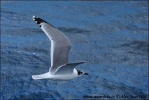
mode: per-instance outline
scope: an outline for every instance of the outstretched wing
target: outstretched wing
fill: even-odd
[[[71,63],[60,66],[55,72],[54,74],[56,75],[60,74],[64,75],[65,74],[72,74],[73,73],[73,69],[78,65],[85,63],[83,62],[79,62],[77,63]]]
[[[51,42],[51,65],[50,72],[53,73],[54,73],[59,66],[63,65],[68,63],[68,58],[71,47],[71,43],[67,37],[60,31],[56,28],[42,19],[38,17],[33,16],[33,20],[36,21],[37,25],[38,23],[39,25],[44,32],[49,38]]]

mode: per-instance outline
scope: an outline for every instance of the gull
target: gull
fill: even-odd
[[[83,75],[88,75],[88,73],[86,73],[81,70],[74,68],[77,66],[84,63],[85,62],[69,63],[68,64],[68,59],[70,50],[72,46],[72,45],[69,39],[59,30],[55,27],[44,20],[38,17],[34,16],[33,15],[33,19],[39,26],[48,37],[50,39],[51,43],[51,66],[48,72],[47,72],[43,74],[36,75],[32,75],[32,77],[34,80],[41,79],[45,79],[62,80],[70,80],[79,77]]]

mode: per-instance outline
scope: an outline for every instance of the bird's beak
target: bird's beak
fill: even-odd
[[[90,75],[88,73],[84,73],[84,75]]]

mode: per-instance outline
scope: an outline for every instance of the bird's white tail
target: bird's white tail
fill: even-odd
[[[43,74],[37,75],[32,75],[32,77],[34,80],[41,79],[46,79],[50,78],[51,75],[50,72],[48,72]]]

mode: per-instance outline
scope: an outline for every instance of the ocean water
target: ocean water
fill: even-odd
[[[20,100],[27,99],[45,100],[58,99],[86,99],[88,98],[112,100],[117,99],[132,99],[132,98],[140,100],[147,99],[148,91],[148,51],[149,53],[148,44],[148,1],[15,1],[11,1],[1,1],[1,93],[0,91],[1,100],[16,99]],[[48,71],[50,66],[50,42],[48,38],[36,24],[32,19],[33,15],[40,17],[52,24],[64,33],[71,41],[73,45],[69,58],[69,62],[74,62],[85,61],[85,64],[76,67],[90,74],[88,76],[84,76],[68,81],[40,80],[32,80],[31,75],[44,73]]]

